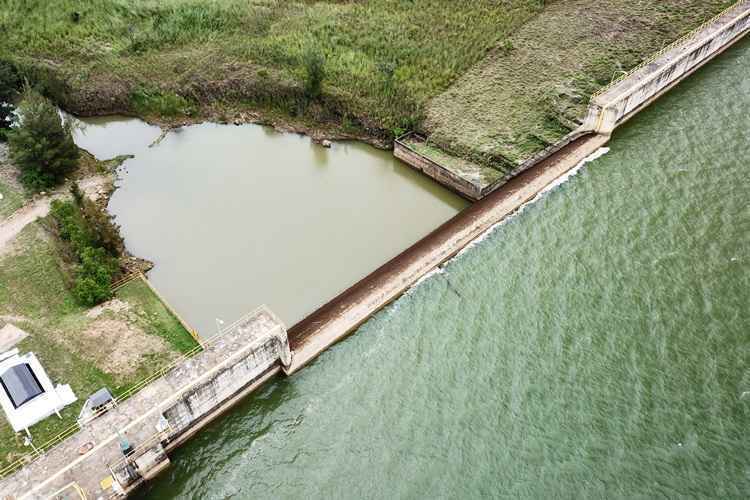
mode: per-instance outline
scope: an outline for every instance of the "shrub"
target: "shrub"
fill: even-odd
[[[62,257],[75,265],[73,292],[75,298],[81,305],[92,306],[111,297],[110,286],[113,278],[118,271],[117,257],[124,251],[124,245],[117,226],[110,215],[88,198],[74,185],[71,189],[73,201],[53,200],[50,213],[56,225],[60,239],[68,244],[67,250]]]
[[[79,258],[84,249],[94,246],[94,239],[87,227],[78,209],[73,203],[57,200],[53,200],[51,207],[51,215],[56,221],[60,238],[69,243],[74,254]]]
[[[143,87],[138,87],[130,95],[130,101],[133,108],[138,114],[147,115],[151,114],[165,116],[169,117],[181,115],[190,115],[194,110],[193,104],[185,98],[172,92],[163,92],[156,90]]]
[[[27,89],[19,106],[21,117],[20,124],[8,134],[11,156],[21,171],[21,180],[28,189],[39,190],[54,186],[62,181],[66,175],[76,168],[79,156],[79,151],[72,138],[70,122],[62,121],[55,106],[48,100],[36,92]]]
[[[304,75],[304,93],[308,100],[315,100],[321,95],[322,89],[322,84],[325,77],[325,58],[317,51],[310,49],[303,55]]]
[[[85,306],[93,306],[111,297],[111,280],[117,270],[117,266],[113,258],[108,255],[103,248],[86,247],[81,254],[81,263],[78,268],[73,293],[79,303]]]
[[[122,255],[125,250],[124,241],[120,233],[119,226],[114,221],[114,217],[103,209],[90,199],[83,196],[75,183],[71,190],[73,197],[93,241],[93,246],[104,248],[110,255],[116,257]]]

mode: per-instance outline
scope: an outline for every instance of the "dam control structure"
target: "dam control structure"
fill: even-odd
[[[239,319],[208,340],[191,356],[183,357],[132,389],[132,394],[121,395],[113,408],[105,409],[82,425],[79,431],[44,453],[0,482],[0,499],[37,499],[60,498],[83,499],[124,497],[170,465],[168,453],[181,444],[256,387],[291,364],[291,354],[286,329],[280,320],[266,307],[262,306]]]

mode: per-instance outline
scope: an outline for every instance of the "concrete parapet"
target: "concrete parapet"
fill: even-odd
[[[593,96],[587,115],[582,128],[587,131],[608,134],[663,94],[744,36],[750,29],[750,1],[742,0],[682,39],[667,47],[635,69],[620,78]]]
[[[424,152],[418,151],[419,147],[426,144],[426,140],[417,134],[411,133],[397,139],[394,143],[394,156],[427,175],[458,194],[472,201],[476,201],[482,198],[504,175],[501,171],[451,156],[443,152],[437,152],[442,158],[433,158]]]
[[[455,192],[472,201],[478,201],[509,181],[509,180],[551,156],[588,132],[580,128],[570,133],[556,143],[552,144],[523,162],[509,172],[505,172],[448,155],[449,154],[436,150],[431,157],[417,150],[417,145],[425,143],[425,139],[417,134],[410,133],[397,139],[394,144],[394,155],[414,168],[422,172]]]

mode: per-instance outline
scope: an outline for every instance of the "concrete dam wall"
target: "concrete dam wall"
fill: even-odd
[[[590,107],[582,128],[587,131],[608,134],[682,80],[701,67],[745,35],[750,29],[750,1],[744,0],[706,23],[700,28],[684,38],[667,47],[650,59],[593,96]]]
[[[108,498],[125,496],[170,465],[167,454],[239,400],[279,372],[294,373],[414,285],[418,281],[534,197],[561,176],[606,143],[612,130],[750,31],[750,2],[743,1],[713,20],[689,38],[667,48],[654,59],[595,95],[584,126],[568,139],[536,157],[523,172],[464,211],[290,329],[291,347],[284,325],[266,307],[253,311],[206,342],[202,351],[161,371],[114,407],[91,420],[57,446],[33,457],[32,461],[0,481],[0,498],[19,499],[76,498]]]
[[[274,366],[280,361],[283,367],[291,364],[291,354],[285,330],[276,329],[266,333],[251,343],[241,356],[214,373],[207,379],[184,393],[166,409],[161,412],[171,429],[169,439],[173,440],[178,436],[192,429],[195,423],[219,407],[222,403],[262,375],[269,368]]]

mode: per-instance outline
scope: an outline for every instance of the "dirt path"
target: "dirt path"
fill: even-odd
[[[67,190],[60,190],[43,197],[34,200],[19,209],[0,223],[0,256],[9,248],[10,244],[23,229],[27,225],[48,214],[53,200],[68,197]],[[79,188],[89,197],[96,200],[102,193],[102,188],[104,188],[109,180],[106,176],[92,176],[78,181]]]
[[[516,177],[496,191],[463,211],[430,234],[297,324],[289,330],[289,339],[293,354],[292,366],[286,372],[290,374],[298,370],[328,347],[353,331],[373,314],[398,297],[428,273],[454,256],[479,236],[510,215],[560,177],[608,142],[609,137],[596,135],[582,137],[525,172]]]

